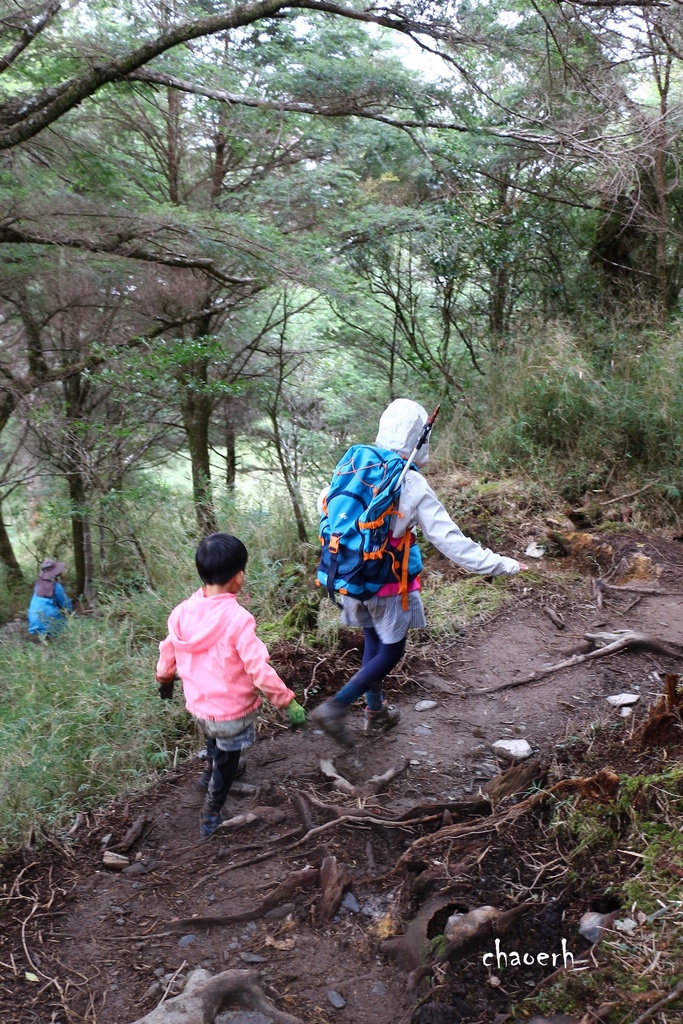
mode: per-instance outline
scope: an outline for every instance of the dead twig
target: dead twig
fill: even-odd
[[[167,998],[176,979],[187,965],[187,961],[183,960],[180,966],[171,977],[162,996],[158,1005],[163,1004]]]
[[[608,506],[619,502],[624,501],[643,493],[655,485],[658,481],[651,481],[636,490],[620,496],[600,502],[601,507]]]
[[[669,994],[649,1008],[634,1021],[633,1024],[644,1024],[658,1013],[662,1008],[678,999],[683,993],[683,980],[681,980]]]

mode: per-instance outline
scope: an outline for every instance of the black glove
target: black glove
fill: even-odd
[[[167,681],[161,682],[160,681],[158,689],[159,697],[164,700],[170,700],[173,698],[174,688],[174,680]]]

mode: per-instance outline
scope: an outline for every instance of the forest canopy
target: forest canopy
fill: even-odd
[[[477,458],[497,472],[521,465],[526,473],[551,473],[570,496],[631,471],[652,475],[670,501],[680,500],[683,362],[678,325],[683,268],[683,195],[680,181],[683,67],[683,22],[680,2],[465,2],[377,5],[268,0],[256,3],[23,3],[1,0],[0,19],[0,561],[10,585],[23,585],[26,554],[17,552],[16,527],[43,512],[35,554],[50,535],[45,508],[69,524],[77,593],[90,600],[109,571],[109,550],[124,541],[144,575],[145,554],[130,520],[146,472],[180,455],[189,459],[197,533],[215,529],[217,487],[229,495],[245,473],[279,475],[302,543],[314,537],[305,481],[326,477],[343,445],[372,431],[383,402],[402,394],[443,405],[453,424],[453,459]]]

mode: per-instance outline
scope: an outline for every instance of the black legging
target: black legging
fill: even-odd
[[[222,808],[238,769],[240,755],[240,751],[223,751],[217,747],[215,738],[206,736],[207,768],[212,765],[212,772],[207,795],[207,807],[210,812],[219,812]]]
[[[335,702],[348,706],[365,693],[368,709],[376,711],[382,708],[382,684],[384,679],[402,658],[406,645],[406,636],[394,644],[384,644],[373,627],[363,629],[365,639],[361,668],[334,697]]]

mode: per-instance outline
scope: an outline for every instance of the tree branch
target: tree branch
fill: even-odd
[[[179,253],[168,254],[156,253],[137,246],[131,246],[129,238],[118,238],[113,241],[93,241],[89,239],[57,234],[52,237],[36,234],[21,228],[0,224],[0,244],[27,244],[43,246],[57,246],[82,250],[100,255],[106,254],[139,261],[153,263],[179,269],[199,269],[223,284],[238,285],[250,285],[255,283],[256,278],[233,275],[220,270],[212,259],[186,255]]]
[[[43,14],[35,20],[24,25],[21,29],[21,36],[4,56],[0,57],[0,74],[6,70],[50,23],[61,9],[61,2],[54,0]]]

